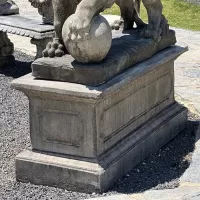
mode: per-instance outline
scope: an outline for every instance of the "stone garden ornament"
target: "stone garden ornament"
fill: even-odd
[[[42,19],[44,24],[48,24],[52,25],[53,23],[54,16],[53,11],[52,0],[29,0],[29,1],[33,7],[37,8],[38,10],[38,12],[41,16],[42,14]]]
[[[3,32],[1,27],[0,34],[0,67],[5,65],[9,63],[13,63],[11,62],[14,61],[14,57],[12,55],[14,51],[14,46],[13,44],[8,37],[6,32]],[[16,5],[14,1],[10,0],[0,0],[0,15],[10,15],[19,14],[19,9],[17,5]]]
[[[121,14],[121,20],[112,26],[116,29],[119,27],[123,21],[123,29],[128,30],[133,29],[134,22],[141,30],[141,37],[150,38],[156,40],[160,40],[161,36],[167,34],[169,30],[169,27],[166,19],[162,14],[162,4],[160,0],[143,0],[143,4],[147,10],[149,23],[147,25],[139,18],[140,0],[68,0],[52,0],[54,15],[55,37],[53,41],[49,43],[43,53],[44,57],[61,57],[68,51],[76,60],[83,63],[98,62],[105,58],[111,46],[112,37],[111,36],[111,30],[104,18],[99,15],[99,13],[110,7],[115,3],[120,6]],[[48,0],[37,0],[45,2]]]
[[[24,182],[46,185],[84,192],[104,192],[113,186],[118,179],[122,177],[134,167],[151,154],[155,152],[175,137],[178,133],[184,129],[187,119],[187,109],[177,103],[174,97],[174,62],[178,56],[187,51],[187,47],[175,45],[176,41],[175,32],[169,29],[169,25],[162,13],[162,5],[160,0],[142,0],[148,12],[148,24],[143,23],[139,16],[140,0],[52,0],[54,15],[55,36],[43,52],[44,57],[35,60],[32,64],[32,73],[14,80],[12,86],[28,95],[30,114],[30,130],[32,149],[26,149],[16,157],[16,180]],[[105,18],[98,13],[111,6],[117,2],[121,11],[121,19],[110,26]],[[111,28],[115,29],[111,33]]]
[[[19,8],[14,1],[10,0],[0,0],[0,15],[8,15],[19,14]]]

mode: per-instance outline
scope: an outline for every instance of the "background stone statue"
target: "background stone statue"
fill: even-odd
[[[49,24],[53,25],[54,15],[53,9],[52,0],[29,0],[29,1],[33,7],[37,8],[40,15],[42,15],[43,23],[45,24]]]
[[[121,11],[121,15],[124,22],[124,28],[125,30],[133,28],[134,21],[138,26],[144,26],[144,27],[141,33],[142,37],[152,38],[155,40],[159,40],[161,35],[166,33],[169,29],[166,18],[162,14],[162,4],[160,0],[143,0],[143,4],[147,10],[149,23],[145,26],[141,19],[139,17],[140,0],[77,0],[52,0],[54,15],[55,38],[54,38],[53,42],[49,43],[43,53],[45,57],[51,57],[58,56],[56,57],[62,56],[65,52],[65,48],[63,44],[62,31],[63,25],[68,17],[74,14],[70,19],[69,27],[69,35],[70,39],[74,41],[83,40],[87,39],[90,29],[91,22],[94,17],[95,16],[107,8],[111,7],[115,2],[119,5]],[[37,0],[41,2],[45,2],[49,0]]]
[[[6,15],[19,14],[19,8],[14,1],[10,0],[0,0],[0,15]]]
[[[9,57],[13,54],[14,50],[14,46],[13,44],[8,37],[6,32],[0,31],[0,66],[4,65],[4,64],[9,62],[11,57]],[[16,5],[14,1],[10,0],[0,0],[0,15],[6,15],[17,14],[19,13],[19,9],[17,5]]]
[[[14,51],[14,46],[13,44],[7,36],[7,33],[1,31],[0,34],[0,57],[4,57],[12,55]]]

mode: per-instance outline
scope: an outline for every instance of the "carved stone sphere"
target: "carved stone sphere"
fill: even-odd
[[[66,20],[63,26],[62,35],[65,47],[66,47],[68,51],[76,61],[83,63],[87,63],[98,62],[102,61],[105,58],[109,51],[111,46],[112,40],[112,35],[111,28],[109,24],[105,18],[100,15],[96,15],[91,22],[91,24],[89,33],[89,37],[82,39],[71,40],[69,37],[69,23],[71,23],[71,16]]]

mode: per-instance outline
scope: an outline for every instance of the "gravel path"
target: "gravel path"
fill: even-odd
[[[28,73],[30,72],[30,63],[34,58],[18,51],[15,54],[16,61],[15,65],[5,67],[0,69],[0,90],[1,94],[0,101],[0,167],[0,175],[1,179],[0,186],[0,199],[43,199],[75,200],[99,196],[96,194],[88,194],[72,192],[66,190],[43,186],[37,186],[30,184],[18,183],[15,179],[15,166],[14,162],[15,156],[25,148],[30,146],[29,139],[29,127],[28,104],[28,100],[22,93],[10,88],[10,83],[13,79]],[[147,159],[135,169],[134,169],[122,179],[118,181],[116,185],[107,193],[103,194],[103,196],[119,193],[132,193],[144,191],[151,188],[159,189],[168,188],[173,188],[178,185],[180,177],[187,168],[189,164],[191,156],[191,152],[193,152],[195,137],[195,133],[198,123],[191,120],[196,120],[195,116],[190,116],[190,120],[185,131],[170,143],[158,152]]]

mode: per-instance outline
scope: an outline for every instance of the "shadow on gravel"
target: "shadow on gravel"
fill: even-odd
[[[177,187],[179,184],[179,179],[181,176],[189,166],[190,164],[195,143],[195,135],[197,130],[200,125],[200,122],[196,121],[190,120],[190,116],[185,130],[169,143],[157,152],[146,159],[124,177],[117,182],[117,184],[109,191],[112,192],[125,193],[125,194],[141,192],[145,191],[149,189],[169,189]]]
[[[10,64],[6,65],[5,66],[0,68],[0,74],[4,74],[3,75],[15,78],[18,78],[31,72],[31,63],[33,62],[34,58],[33,56],[30,56],[19,51],[17,51],[14,53],[15,61],[13,60]]]

